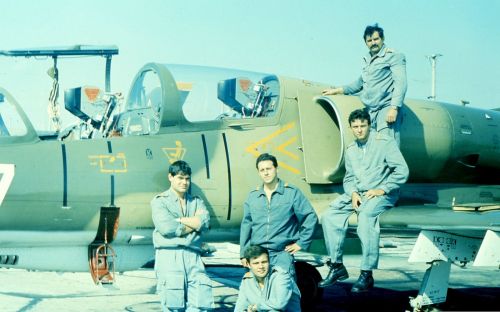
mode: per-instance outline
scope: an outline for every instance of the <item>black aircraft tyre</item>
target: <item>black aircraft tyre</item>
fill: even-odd
[[[297,284],[299,289],[301,293],[301,305],[302,311],[312,311],[316,303],[320,302],[322,300],[323,292],[322,288],[318,287],[318,283],[323,279],[317,269],[308,263],[306,262],[296,262],[295,267],[297,278]]]

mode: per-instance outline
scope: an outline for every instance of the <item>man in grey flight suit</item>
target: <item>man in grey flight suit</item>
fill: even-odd
[[[244,251],[244,256],[248,263],[250,271],[245,274],[241,282],[237,301],[235,306],[234,312],[265,311],[282,311],[301,312],[300,299],[300,292],[293,278],[284,270],[280,267],[271,267],[269,263],[269,255],[267,250],[261,246],[251,245]]]
[[[386,47],[384,43],[384,30],[376,24],[375,25],[366,27],[363,36],[363,38],[370,52],[364,58],[364,64],[362,72],[359,78],[350,84],[340,87],[323,90],[322,95],[328,95],[343,94],[350,95],[360,92],[360,99],[369,111],[371,118],[371,128],[386,135],[394,137],[399,145],[400,139],[399,131],[402,123],[402,115],[401,111],[405,94],[407,89],[406,66],[406,60],[404,55]]]
[[[262,246],[269,251],[270,263],[273,267],[280,266],[295,278],[294,259],[293,254],[300,250],[307,250],[311,243],[315,228],[318,222],[317,216],[311,204],[299,189],[279,179],[277,172],[278,163],[276,158],[272,155],[265,153],[257,158],[256,165],[259,175],[263,181],[262,185],[251,191],[244,205],[244,211],[240,231],[240,257],[242,265],[247,267],[248,263],[244,256],[244,251],[250,244]]]
[[[374,131],[370,132],[370,117],[367,111],[359,109],[352,112],[349,117],[349,123],[356,140],[347,147],[345,158],[346,173],[343,181],[343,185],[345,193],[337,198],[322,215],[322,223],[326,246],[331,260],[326,263],[331,268],[326,278],[319,283],[319,287],[326,287],[333,284],[337,281],[347,279],[348,274],[343,262],[343,247],[349,216],[353,213],[357,213],[358,217],[357,233],[361,241],[362,250],[361,275],[350,291],[355,293],[366,291],[372,288],[374,284],[372,270],[377,268],[379,257],[379,239],[380,235],[379,216],[384,212],[394,206],[399,196],[399,187],[408,180],[409,170],[396,142],[393,138]]]
[[[152,217],[155,227],[153,234],[153,240],[156,251],[155,268],[157,279],[157,291],[160,297],[163,311],[207,311],[213,309],[213,299],[211,281],[206,273],[205,268],[200,256],[202,243],[201,234],[209,228],[209,214],[204,203],[200,198],[191,196],[188,192],[190,183],[191,169],[186,162],[180,160],[170,164],[168,176],[171,185],[168,190],[158,195],[151,201]]]

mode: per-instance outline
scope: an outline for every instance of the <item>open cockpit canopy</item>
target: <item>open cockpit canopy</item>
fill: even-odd
[[[30,121],[22,109],[10,94],[2,88],[0,88],[0,140],[2,143],[31,141],[37,139],[36,133]]]
[[[248,118],[270,116],[275,114],[279,101],[279,79],[274,75],[237,70],[198,66],[163,64],[148,64],[143,67],[135,78],[126,105],[126,113],[131,114],[152,120],[152,125],[140,121],[139,124],[147,125],[148,130],[157,131],[161,127],[174,125],[184,121],[193,122],[198,122],[231,118]]]
[[[270,117],[276,114],[278,107],[280,95],[280,85],[277,76],[268,74],[228,69],[187,65],[175,65],[151,63],[145,65],[138,73],[134,79],[125,104],[121,112],[117,112],[119,105],[110,105],[99,100],[101,91],[87,87],[73,89],[65,93],[65,103],[66,109],[78,117],[87,125],[99,130],[100,135],[107,136],[111,134],[118,134],[122,136],[155,134],[159,132],[161,128],[174,126],[188,123],[215,122],[227,119]],[[93,95],[97,100],[90,99]]]

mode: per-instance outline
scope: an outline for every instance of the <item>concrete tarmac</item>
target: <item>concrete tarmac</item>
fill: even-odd
[[[154,271],[150,269],[143,269],[117,274],[115,285],[106,287],[94,285],[89,273],[30,272],[25,270],[11,269],[0,269],[0,312],[21,311],[32,311],[36,312],[55,311],[135,311],[139,312],[160,311],[159,299],[155,293],[156,281]],[[403,311],[410,310],[408,296],[416,296],[426,269],[426,264],[411,264],[407,262],[408,250],[402,248],[389,251],[382,249],[380,268],[374,272],[375,282],[375,289],[367,293],[359,295],[350,295],[350,288],[359,275],[359,255],[348,255],[344,259],[350,278],[324,290],[323,300],[308,309],[312,311],[356,311],[361,310],[390,311]],[[447,302],[437,305],[434,310],[475,311],[500,311],[500,271],[496,268],[462,268],[452,265]],[[213,257],[205,258],[208,272],[213,281],[216,311],[233,311],[238,292],[238,285],[245,270],[237,265],[239,261],[234,246],[224,247],[218,246],[220,252]],[[328,272],[325,267],[317,268],[323,277]],[[221,266],[221,262],[233,265]]]

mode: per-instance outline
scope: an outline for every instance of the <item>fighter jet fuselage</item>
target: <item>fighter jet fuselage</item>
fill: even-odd
[[[209,241],[237,241],[244,202],[249,191],[259,186],[260,181],[255,168],[256,156],[267,151],[278,158],[280,178],[300,188],[310,199],[319,216],[342,191],[344,151],[353,140],[347,120],[350,111],[364,106],[357,96],[320,96],[325,84],[267,74],[215,68],[150,63],[144,66],[135,77],[124,108],[119,112],[114,97],[90,86],[66,91],[66,108],[81,119],[79,123],[51,136],[39,136],[21,107],[6,90],[1,89],[0,119],[0,168],[3,172],[0,188],[4,196],[0,206],[0,253],[3,266],[47,270],[85,271],[99,256],[92,253],[101,245],[112,246],[116,255],[113,269],[121,271],[140,267],[153,258],[151,209],[149,203],[156,194],[168,188],[167,172],[169,164],[180,159],[187,161],[193,169],[190,192],[204,199],[211,214],[211,229],[207,237]],[[487,229],[499,230],[500,211],[486,208],[500,205],[500,112],[432,101],[407,100],[402,111],[401,149],[410,168],[410,180],[402,189],[398,206],[382,216],[381,227],[403,230],[435,227],[452,230],[470,230],[481,237]],[[472,208],[468,213],[455,208]]]

